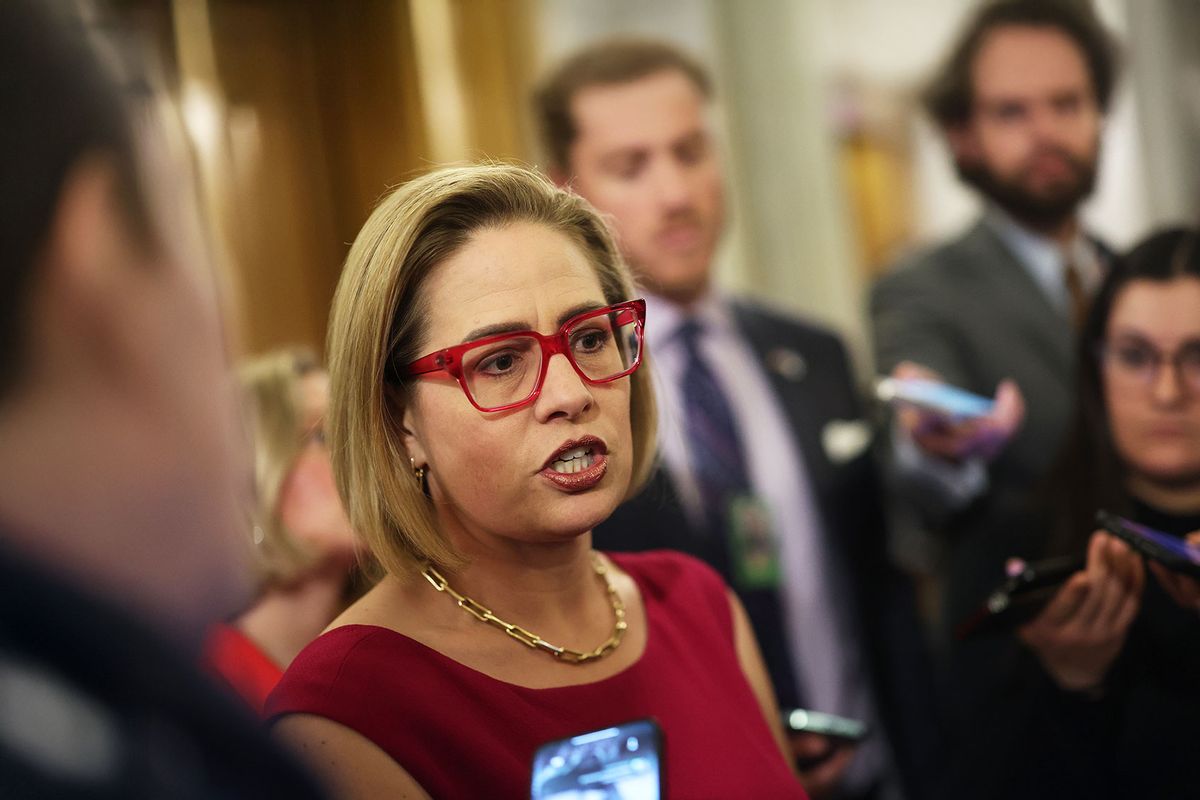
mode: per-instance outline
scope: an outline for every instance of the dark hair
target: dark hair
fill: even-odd
[[[1107,111],[1117,76],[1119,59],[1117,43],[1096,17],[1088,0],[997,0],[982,7],[967,24],[950,55],[922,93],[922,99],[927,111],[940,126],[951,127],[966,122],[972,114],[974,102],[972,77],[974,62],[987,36],[997,28],[1016,26],[1058,29],[1080,48],[1088,66],[1096,99],[1102,111]]]
[[[710,74],[700,62],[679,48],[662,41],[632,38],[614,38],[598,42],[578,51],[562,62],[542,80],[533,95],[533,107],[542,143],[553,167],[567,169],[569,149],[578,134],[570,108],[572,100],[583,89],[594,86],[628,83],[666,70],[679,70],[692,82],[705,98],[712,98],[713,86]]]
[[[6,163],[0,171],[0,336],[0,398],[10,389],[20,372],[25,349],[22,340],[30,311],[28,297],[35,278],[34,271],[53,222],[64,183],[73,167],[89,154],[107,156],[116,172],[118,200],[133,233],[142,241],[148,240],[145,207],[141,194],[131,131],[119,91],[90,44],[82,22],[66,4],[34,0],[2,0],[0,7],[0,150]]]
[[[1101,507],[1128,517],[1132,501],[1125,487],[1126,468],[1113,443],[1108,422],[1099,355],[1103,346],[1112,310],[1118,296],[1131,283],[1137,281],[1167,282],[1185,276],[1200,278],[1200,229],[1172,228],[1158,232],[1144,240],[1113,265],[1092,304],[1079,342],[1073,420],[1064,446],[1047,482],[1042,506],[1049,507],[1053,525],[1051,546],[1056,552],[1079,550],[1088,533],[1094,529],[1094,514]]]

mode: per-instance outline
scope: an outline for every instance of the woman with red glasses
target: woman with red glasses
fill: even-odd
[[[267,705],[279,735],[298,746],[343,797],[529,797],[534,753],[543,743],[652,716],[662,728],[667,783],[673,796],[804,797],[784,755],[769,682],[743,610],[712,570],[677,553],[600,554],[591,547],[591,530],[642,484],[655,455],[655,408],[643,346],[644,308],[604,224],[586,203],[527,170],[508,166],[448,168],[414,180],[381,202],[352,246],[334,301],[329,340],[331,395],[328,430],[337,481],[354,526],[387,572],[380,582],[296,658]],[[590,789],[603,789],[610,775],[598,768],[588,775]]]
[[[1200,796],[1200,723],[1200,584],[1143,559],[1117,538],[1096,530],[1096,511],[1104,509],[1160,531],[1179,541],[1196,540],[1200,533],[1200,230],[1172,229],[1149,237],[1113,266],[1094,302],[1080,341],[1074,428],[1048,485],[1038,522],[1047,533],[1047,555],[1079,557],[1084,565],[1057,590],[1043,610],[1012,637],[1005,683],[987,688],[987,702],[972,717],[976,760],[961,757],[955,764],[973,775],[974,785],[960,796],[991,797],[1183,798]]]

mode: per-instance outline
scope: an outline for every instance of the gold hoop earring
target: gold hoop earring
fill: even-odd
[[[420,486],[424,489],[425,468],[416,466],[414,458],[410,457],[410,463],[413,474]]]

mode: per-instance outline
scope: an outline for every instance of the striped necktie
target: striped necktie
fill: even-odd
[[[707,521],[712,532],[719,534],[725,532],[730,498],[751,488],[745,457],[734,416],[727,398],[700,349],[700,343],[705,330],[697,319],[691,318],[681,324],[678,335],[685,349],[685,362],[681,385],[691,465],[704,503]]]
[[[1069,318],[1075,333],[1081,332],[1085,323],[1090,303],[1090,299],[1082,278],[1081,272],[1077,264],[1070,260],[1064,261],[1063,278],[1067,294]]]

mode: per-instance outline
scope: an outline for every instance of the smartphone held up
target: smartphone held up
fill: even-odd
[[[885,377],[876,381],[876,397],[882,402],[894,405],[906,405],[956,421],[963,421],[985,417],[993,411],[995,401],[946,383],[922,378],[903,378]]]

